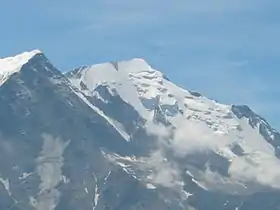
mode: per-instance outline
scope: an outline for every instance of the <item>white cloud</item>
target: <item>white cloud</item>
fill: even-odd
[[[171,128],[165,126],[161,124],[156,124],[151,121],[148,121],[145,126],[145,128],[148,134],[151,135],[155,136],[156,137],[160,140],[165,139],[170,137],[171,133]]]
[[[262,184],[266,186],[271,186],[271,187],[280,189],[280,161],[276,158],[267,154],[259,152],[257,152],[247,156],[235,158],[230,166],[229,171],[230,176],[235,180],[244,181],[251,181],[256,182]]]
[[[217,148],[225,146],[228,142],[227,139],[223,138],[219,135],[215,134],[205,123],[198,122],[184,121],[181,126],[177,128],[173,138],[170,142],[172,144],[170,144],[173,149],[174,150],[176,155],[183,157],[189,154],[200,152],[205,152],[209,150],[214,150],[214,152]]]
[[[233,133],[226,136],[217,134],[205,124],[201,122],[184,121],[184,123],[176,129],[173,135],[171,135],[171,130],[159,125],[154,125],[150,124],[147,128],[149,132],[158,137],[159,144],[158,150],[154,151],[146,161],[146,167],[154,169],[151,178],[155,184],[160,184],[166,187],[173,187],[181,189],[182,185],[181,169],[174,160],[169,160],[165,154],[167,150],[172,151],[176,157],[183,158],[190,154],[197,154],[209,151],[226,151],[223,149],[235,141],[237,134]],[[211,171],[209,167],[205,170],[197,168],[197,179],[209,189],[217,189],[226,191],[230,193],[238,192],[241,193],[253,193],[254,189],[244,187],[243,183],[254,183],[275,188],[280,189],[280,161],[274,155],[273,151],[270,152],[271,149],[267,148],[268,144],[264,140],[257,136],[255,132],[246,132],[241,134],[246,138],[243,149],[249,153],[245,156],[237,156],[232,153],[230,166],[228,170],[229,177],[225,177],[218,173]]]
[[[147,169],[151,169],[152,173],[148,176],[148,180],[153,182],[155,184],[161,185],[165,187],[176,188],[177,188],[181,189],[183,185],[182,182],[182,178],[179,170],[174,162],[171,162],[166,159],[165,155],[163,155],[162,150],[158,150],[154,152],[153,152],[150,157],[149,157],[145,160],[145,164],[143,167]]]

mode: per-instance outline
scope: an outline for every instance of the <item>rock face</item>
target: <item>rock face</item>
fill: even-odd
[[[0,60],[0,210],[21,210],[152,210],[156,209],[167,210],[221,210],[274,210],[280,208],[280,134],[261,117],[245,106],[232,106],[220,104],[205,97],[198,93],[184,90],[176,86],[160,72],[154,69],[141,59],[134,59],[130,61],[116,62],[78,68],[65,74],[56,69],[41,51],[33,51],[13,57]]]

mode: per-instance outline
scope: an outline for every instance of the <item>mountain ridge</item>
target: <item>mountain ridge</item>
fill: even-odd
[[[15,56],[4,57],[0,59],[0,64],[2,63],[6,63],[12,62],[15,63],[15,69],[16,69],[20,70],[22,66],[29,62],[29,60],[33,58],[35,56],[40,54],[47,58],[43,51],[39,49],[33,49],[35,50],[27,51],[14,55]],[[81,65],[77,67],[73,70],[71,70],[61,73],[63,74],[67,77],[72,76],[70,75],[76,72],[76,73],[87,68],[90,68],[110,64],[115,67],[116,71],[117,70],[119,69],[115,66],[119,64],[117,63],[127,63],[132,62],[132,63],[136,62],[141,63],[146,67],[141,70],[146,69],[148,70],[152,68],[150,64],[144,59],[139,57],[134,58],[124,60],[107,62],[88,65]],[[251,109],[248,105],[244,104],[232,104],[229,106],[236,106],[241,107],[239,106],[245,107],[250,109],[250,111],[257,115],[256,112]],[[203,95],[195,91],[188,90],[193,96],[198,97],[202,97]],[[168,77],[161,72],[158,72],[167,80],[171,80]],[[1,69],[1,70],[5,69],[5,68],[4,64],[3,65],[3,66],[0,65]],[[16,73],[16,70],[10,70],[14,73]],[[13,62],[13,60],[18,60],[18,62]],[[129,69],[134,70],[136,69],[130,68],[126,68]],[[183,89],[185,88],[181,87],[179,88]],[[140,67],[138,71],[141,69]],[[23,59],[18,59],[21,58]],[[131,73],[133,72],[128,72]]]

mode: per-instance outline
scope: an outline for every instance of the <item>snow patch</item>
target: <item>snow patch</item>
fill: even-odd
[[[38,205],[37,201],[34,197],[30,196],[32,197],[29,197],[29,204],[36,209]]]
[[[204,185],[196,180],[197,179],[192,178],[192,180],[196,185],[205,190],[208,190]]]
[[[60,179],[62,183],[66,184],[70,183],[70,179],[68,178],[64,175],[62,175]]]
[[[10,185],[10,183],[9,179],[4,179],[0,177],[0,181],[3,185],[5,189],[8,193],[11,197]]]
[[[147,189],[153,190],[156,189],[156,186],[152,185],[154,184],[149,183],[146,185]]]
[[[32,173],[23,173],[22,176],[19,177],[19,180],[23,180],[31,176],[32,175],[34,174]]]
[[[98,204],[99,198],[100,197],[98,185],[98,181],[97,177],[93,172],[94,181],[95,179],[95,184],[94,197],[92,205],[93,209],[94,210],[95,210]],[[109,174],[106,176],[110,176],[111,171],[110,173],[109,171]],[[108,179],[106,178],[105,178],[106,180]]]
[[[105,181],[104,184],[106,183],[112,172],[110,171],[109,171],[104,180]]]
[[[182,193],[184,197],[185,201],[186,200],[191,196],[193,196],[193,194],[185,191],[184,189],[182,192]]]

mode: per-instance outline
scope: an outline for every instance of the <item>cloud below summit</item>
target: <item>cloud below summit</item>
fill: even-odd
[[[215,134],[214,131],[202,123],[186,122],[181,128],[177,128],[172,135],[171,130],[165,129],[160,125],[149,126],[148,132],[153,135],[158,137],[158,150],[155,150],[147,160],[147,167],[153,168],[153,173],[151,178],[155,184],[159,184],[168,187],[182,188],[182,172],[178,164],[166,156],[166,151],[168,150],[172,151],[174,155],[181,159],[191,154],[202,154],[211,151],[215,152],[220,151],[230,151],[229,146],[232,142],[232,137]],[[273,155],[265,152],[265,151],[257,151],[246,154],[242,156],[231,155],[228,171],[229,177],[224,176],[212,170],[208,167],[205,171],[199,169],[198,176],[198,181],[207,188],[211,189],[230,190],[225,186],[233,186],[241,188],[240,183],[257,183],[263,186],[268,186],[276,189],[280,189],[279,180],[280,182],[280,161]],[[255,138],[255,135],[249,135],[248,138]],[[248,189],[246,193],[250,193],[252,189]],[[244,141],[252,141],[248,139],[244,139]]]

